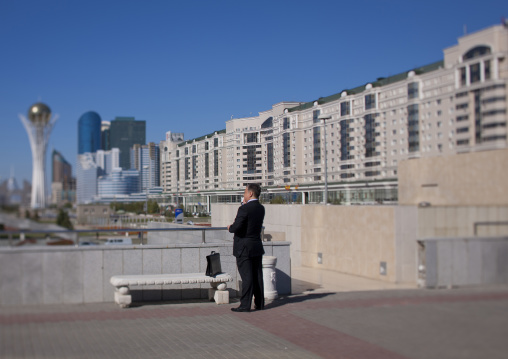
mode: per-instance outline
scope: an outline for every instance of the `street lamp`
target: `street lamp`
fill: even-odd
[[[327,164],[327,149],[326,145],[327,141],[326,136],[326,120],[332,119],[331,115],[327,114],[320,114],[318,118],[323,120],[324,134],[324,157],[325,181],[324,186],[325,184],[324,191],[324,202],[326,206],[328,199],[328,185]]]
[[[147,179],[146,184],[146,189],[145,206],[145,214],[148,215],[148,192],[149,182]],[[146,165],[142,167],[145,170],[147,170],[151,167],[147,165]],[[143,174],[143,177],[147,176],[145,175],[147,174]],[[143,183],[143,178],[142,181]]]

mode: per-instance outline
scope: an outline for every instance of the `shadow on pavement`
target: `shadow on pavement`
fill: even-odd
[[[311,300],[315,300],[324,298],[328,296],[337,294],[333,292],[325,292],[323,293],[309,293],[299,294],[291,296],[282,296],[275,300],[265,305],[265,311],[270,309],[279,307],[290,304],[294,304],[303,302]]]

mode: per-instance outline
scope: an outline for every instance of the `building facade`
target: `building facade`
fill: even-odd
[[[109,151],[98,150],[96,153],[86,153],[78,155],[76,172],[77,196],[77,204],[87,204],[92,203],[95,201],[98,194],[98,183],[99,177],[105,177],[113,173],[114,169],[119,169],[120,153],[120,149],[114,148]],[[134,191],[138,191],[137,187]]]
[[[506,147],[507,137],[508,27],[503,24],[461,37],[457,44],[444,50],[443,60],[354,88],[343,90],[336,94],[305,103],[281,102],[255,117],[232,119],[226,122],[226,129],[193,140],[181,141],[166,140],[161,142],[161,184],[166,194],[185,193],[189,196],[207,194],[214,197],[229,193],[238,193],[247,182],[258,182],[270,193],[292,193],[299,202],[322,202],[325,179],[329,189],[327,201],[337,203],[384,203],[397,201],[397,171],[399,162],[406,159],[460,154],[466,152],[490,150]]]
[[[137,121],[132,117],[118,117],[110,123],[109,134],[110,144],[111,148],[118,148],[120,151],[120,167],[126,170],[130,169],[130,150],[135,144],[144,145],[146,144],[146,121]]]
[[[52,151],[52,168],[51,203],[59,205],[68,202],[73,203],[76,199],[76,181],[72,174],[72,167],[63,156],[62,154],[55,150]]]
[[[140,173],[136,170],[124,170],[118,167],[113,169],[111,173],[107,175],[101,176],[98,179],[98,198],[103,200],[107,199],[114,201],[116,196],[120,197],[134,193],[139,192],[140,182]]]
[[[111,123],[108,121],[102,121],[101,124],[101,143],[102,147],[101,148],[106,151],[111,150],[110,137],[110,127]]]
[[[160,146],[152,142],[151,142],[146,145],[134,145],[131,149],[131,169],[135,169],[140,172],[141,184],[141,190],[143,191],[150,188],[159,187],[160,185]]]
[[[94,153],[98,150],[102,149],[101,130],[101,118],[96,112],[90,111],[83,114],[78,121],[78,154],[90,153]]]
[[[88,152],[83,154],[78,154],[76,165],[76,183],[77,187],[76,194],[76,200],[78,204],[88,204],[93,203],[94,197],[97,193],[97,185],[98,167],[96,161],[96,153],[90,153]]]

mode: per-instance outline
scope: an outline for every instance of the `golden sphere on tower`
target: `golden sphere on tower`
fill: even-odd
[[[51,111],[49,107],[45,104],[43,103],[36,103],[30,107],[28,113],[28,117],[31,122],[36,124],[40,124],[44,125],[48,123],[51,117]]]

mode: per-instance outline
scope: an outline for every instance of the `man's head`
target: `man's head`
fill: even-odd
[[[249,201],[251,199],[259,199],[260,193],[261,193],[261,189],[260,185],[252,183],[246,186],[244,193],[244,201],[245,203]]]

